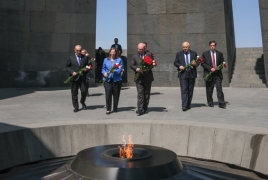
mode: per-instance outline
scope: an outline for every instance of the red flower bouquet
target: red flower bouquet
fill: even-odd
[[[141,72],[136,73],[135,76],[135,80],[137,80],[142,72],[145,72],[151,70],[152,68],[157,66],[157,62],[150,57],[145,55],[144,58],[145,59],[140,59],[140,67],[139,67],[141,70]]]

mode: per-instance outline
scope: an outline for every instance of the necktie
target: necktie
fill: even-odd
[[[78,56],[78,63],[80,67],[81,61],[81,56]]]
[[[188,57],[188,53],[185,53],[186,57],[186,65],[190,64],[189,63]],[[186,69],[189,70],[189,68]]]
[[[214,55],[214,51],[212,51],[212,58],[213,68],[216,69],[216,64]]]

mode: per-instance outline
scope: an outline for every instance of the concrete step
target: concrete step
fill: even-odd
[[[230,83],[230,87],[243,88],[266,88],[266,85],[264,84],[257,84],[251,83],[253,84],[247,83],[248,84],[244,83],[242,84],[234,83]]]
[[[234,73],[232,74],[258,74],[262,75],[266,73],[265,72],[264,70],[257,70],[253,69],[252,71],[252,69],[248,70],[238,69],[239,70],[234,70]]]
[[[234,70],[264,70],[264,67],[262,66],[236,66],[235,65]]]
[[[262,84],[264,83],[262,79],[237,79],[235,78],[230,81],[233,83],[239,83],[237,84],[242,83],[240,84],[244,83],[247,84],[247,83]]]
[[[236,58],[236,62],[250,62],[254,63],[259,62],[260,63],[264,63],[264,60],[263,59],[258,57],[259,58],[250,57],[246,58],[242,58],[237,56]]]
[[[253,58],[258,59],[256,58],[261,58],[263,53],[256,53],[254,54],[236,54],[236,59],[246,59]]]
[[[255,79],[265,79],[265,75],[263,74],[264,75],[250,74],[233,74],[232,77],[233,78],[248,79],[248,78]]]
[[[257,62],[253,63],[249,62],[235,62],[235,66],[251,66],[249,67],[254,66],[259,66],[263,67],[264,66],[264,62]]]
[[[259,53],[263,53],[263,48],[261,47],[257,48],[236,48],[236,54],[246,54]]]

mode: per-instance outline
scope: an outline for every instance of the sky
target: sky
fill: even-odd
[[[126,49],[127,45],[127,0],[97,0],[97,12],[96,35],[96,48],[101,47],[105,49],[109,49],[114,42],[114,38],[119,38],[119,44],[121,44],[123,49]],[[235,35],[236,47],[262,47],[262,41],[260,21],[259,6],[258,0],[232,0],[233,6],[234,25],[235,29]]]

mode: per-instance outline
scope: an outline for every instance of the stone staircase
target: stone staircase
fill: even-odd
[[[265,72],[264,67],[263,52],[263,48],[237,48],[236,51],[236,60],[232,77],[230,85],[230,87],[249,88],[264,88],[266,87],[265,82]]]

